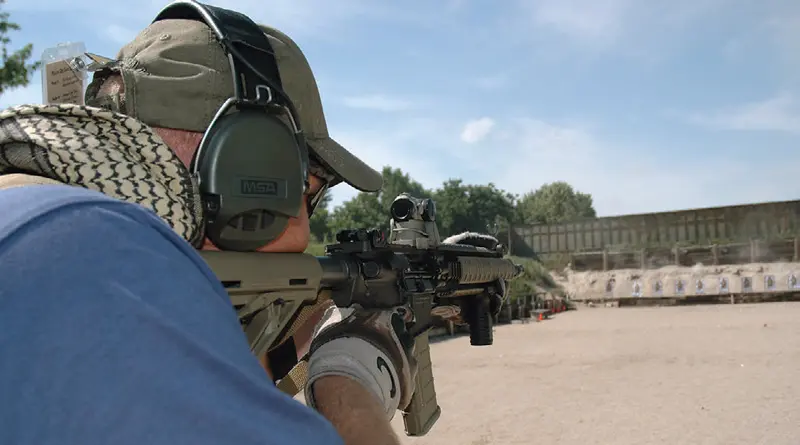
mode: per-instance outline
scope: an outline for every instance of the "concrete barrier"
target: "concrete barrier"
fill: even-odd
[[[575,300],[616,300],[626,298],[676,298],[736,294],[749,294],[781,293],[800,291],[800,263],[755,263],[745,265],[680,267],[670,266],[651,270],[633,269],[614,270],[605,272],[598,271],[554,273],[554,277]],[[727,289],[722,285],[721,280],[727,280]],[[749,287],[744,280],[749,279]],[[703,284],[698,289],[698,283]]]

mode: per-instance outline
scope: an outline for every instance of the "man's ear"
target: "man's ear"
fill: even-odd
[[[98,92],[98,96],[102,95],[119,94],[123,94],[125,90],[124,83],[121,75],[117,73],[113,73],[108,76],[103,82],[100,86]]]

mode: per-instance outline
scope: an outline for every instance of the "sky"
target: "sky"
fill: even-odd
[[[566,181],[582,192],[591,193],[599,216],[800,199],[800,0],[348,0],[208,0],[212,4],[237,10],[290,35],[301,46],[317,76],[331,136],[375,168],[396,166],[430,189],[453,177],[472,184],[491,184],[520,195],[554,181]],[[32,42],[37,59],[46,48],[65,42],[83,42],[89,52],[113,57],[118,49],[143,29],[168,2],[151,0],[8,0],[4,8],[23,29],[11,35],[13,48]],[[41,80],[38,72],[30,86],[0,95],[0,107],[41,101]],[[333,188],[334,205],[358,193],[345,184]]]

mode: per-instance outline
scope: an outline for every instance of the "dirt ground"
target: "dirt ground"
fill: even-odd
[[[573,445],[683,444],[702,445],[797,445],[800,441],[800,303],[776,303],[772,304],[652,308],[582,308],[539,323],[498,326],[493,347],[471,347],[467,336],[439,342],[431,347],[442,417],[426,437],[405,438],[400,414],[392,421],[405,444],[426,445],[550,444]]]

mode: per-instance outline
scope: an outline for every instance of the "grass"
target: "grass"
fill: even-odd
[[[563,289],[553,278],[544,264],[534,259],[510,256],[509,259],[523,267],[523,275],[514,280],[509,283],[509,300],[514,300],[529,295],[535,295],[543,292],[561,296],[565,295]]]
[[[316,256],[324,256],[325,254],[325,244],[321,243],[315,243],[311,242],[305,252],[305,253],[310,254]]]

